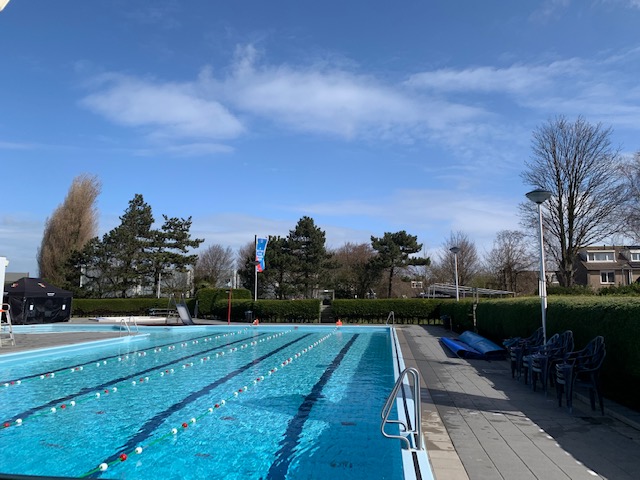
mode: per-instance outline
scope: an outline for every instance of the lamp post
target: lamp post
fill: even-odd
[[[539,224],[539,236],[540,256],[539,293],[541,301],[542,326],[543,330],[543,337],[545,344],[547,339],[546,330],[546,319],[547,301],[546,284],[543,234],[542,213],[541,206],[545,201],[549,199],[552,193],[546,190],[540,189],[536,189],[526,194],[526,197],[531,201],[537,204]]]
[[[459,301],[459,293],[458,272],[458,268],[457,255],[460,251],[460,248],[456,246],[453,247],[449,249],[454,255],[455,277],[456,297],[456,301]]]

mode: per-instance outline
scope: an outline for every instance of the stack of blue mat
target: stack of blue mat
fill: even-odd
[[[489,359],[503,359],[506,354],[506,350],[487,339],[471,331],[464,331],[457,339],[442,337],[440,340],[446,347],[459,357],[464,358]]]

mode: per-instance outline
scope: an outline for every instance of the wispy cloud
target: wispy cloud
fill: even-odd
[[[242,123],[219,102],[200,96],[192,84],[163,83],[116,74],[102,75],[96,82],[100,87],[81,101],[84,106],[104,116],[115,123],[127,126],[145,128],[152,137],[160,139],[167,138],[181,138],[230,139],[239,136],[244,130]]]
[[[505,108],[518,107],[531,123],[559,113],[567,115],[597,115],[595,119],[625,126],[638,125],[640,90],[623,72],[630,59],[635,62],[640,54],[635,48],[594,59],[569,58],[546,62],[519,63],[503,66],[483,65],[458,69],[450,68],[416,72],[400,83],[389,83],[373,76],[354,73],[343,62],[339,65],[274,65],[263,61],[258,51],[250,45],[238,47],[234,60],[224,74],[215,75],[212,68],[206,66],[193,81],[173,82],[110,73],[96,77],[90,87],[92,91],[81,104],[117,124],[138,129],[154,146],[160,145],[170,155],[202,155],[233,151],[228,143],[246,135],[258,121],[274,128],[351,140],[399,143],[429,142],[453,150],[463,158],[479,158],[488,152],[495,159],[496,153],[489,150],[514,130],[512,113],[509,120],[502,116]]]
[[[227,76],[218,78],[206,67],[193,82],[162,82],[112,73],[96,77],[91,83],[92,92],[81,101],[82,105],[118,124],[139,129],[153,140],[213,139],[231,140],[245,133],[252,119],[267,120],[270,124],[293,131],[352,139],[381,139],[394,142],[408,142],[427,137],[430,131],[447,129],[453,124],[460,124],[480,118],[486,113],[474,106],[422,95],[401,85],[386,84],[370,76],[358,75],[340,68],[325,65],[309,66],[270,65],[258,63],[256,51],[251,46],[240,48]]]
[[[37,147],[33,144],[3,141],[0,141],[0,149],[13,150],[27,150],[32,149]]]
[[[518,95],[525,94],[546,89],[560,78],[576,75],[581,69],[582,62],[578,58],[550,63],[546,65],[529,65],[519,64],[501,68],[490,66],[483,66],[458,70],[449,68],[414,74],[406,81],[406,85],[435,92],[455,92],[492,94],[493,93]]]

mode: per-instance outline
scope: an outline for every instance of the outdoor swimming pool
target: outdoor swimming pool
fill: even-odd
[[[140,331],[146,333],[111,345],[39,356],[35,359],[0,357],[0,436],[1,440],[0,473],[95,478],[143,479],[155,478],[198,479],[206,478],[243,479],[365,478],[386,479],[416,478],[415,472],[406,470],[400,441],[384,438],[380,432],[380,411],[395,382],[394,346],[389,328],[327,327],[262,327],[256,328],[234,327],[152,327]]]

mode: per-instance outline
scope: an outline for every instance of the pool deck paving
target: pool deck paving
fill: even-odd
[[[422,424],[428,452],[436,480],[481,479],[640,479],[640,423],[638,414],[604,399],[605,415],[591,409],[584,391],[575,398],[573,412],[569,413],[566,406],[558,407],[554,388],[550,388],[546,396],[540,387],[535,393],[530,386],[511,377],[510,361],[466,360],[451,354],[438,339],[444,336],[456,336],[440,326],[398,326],[397,330],[406,366],[419,369],[422,381]]]
[[[558,407],[554,389],[550,388],[547,396],[540,389],[536,392],[522,382],[511,378],[510,363],[506,360],[474,360],[457,358],[440,343],[440,337],[456,335],[439,326],[400,325],[396,328],[406,366],[417,368],[421,375],[422,425],[429,458],[435,480],[494,479],[640,479],[640,415],[605,399],[605,415],[592,411],[584,395],[575,395],[573,414],[565,406]],[[71,333],[16,334],[16,346],[3,345],[0,354],[120,337],[121,332],[69,332]],[[73,323],[83,323],[84,319],[74,319]],[[227,322],[205,322],[209,324],[219,324]]]

